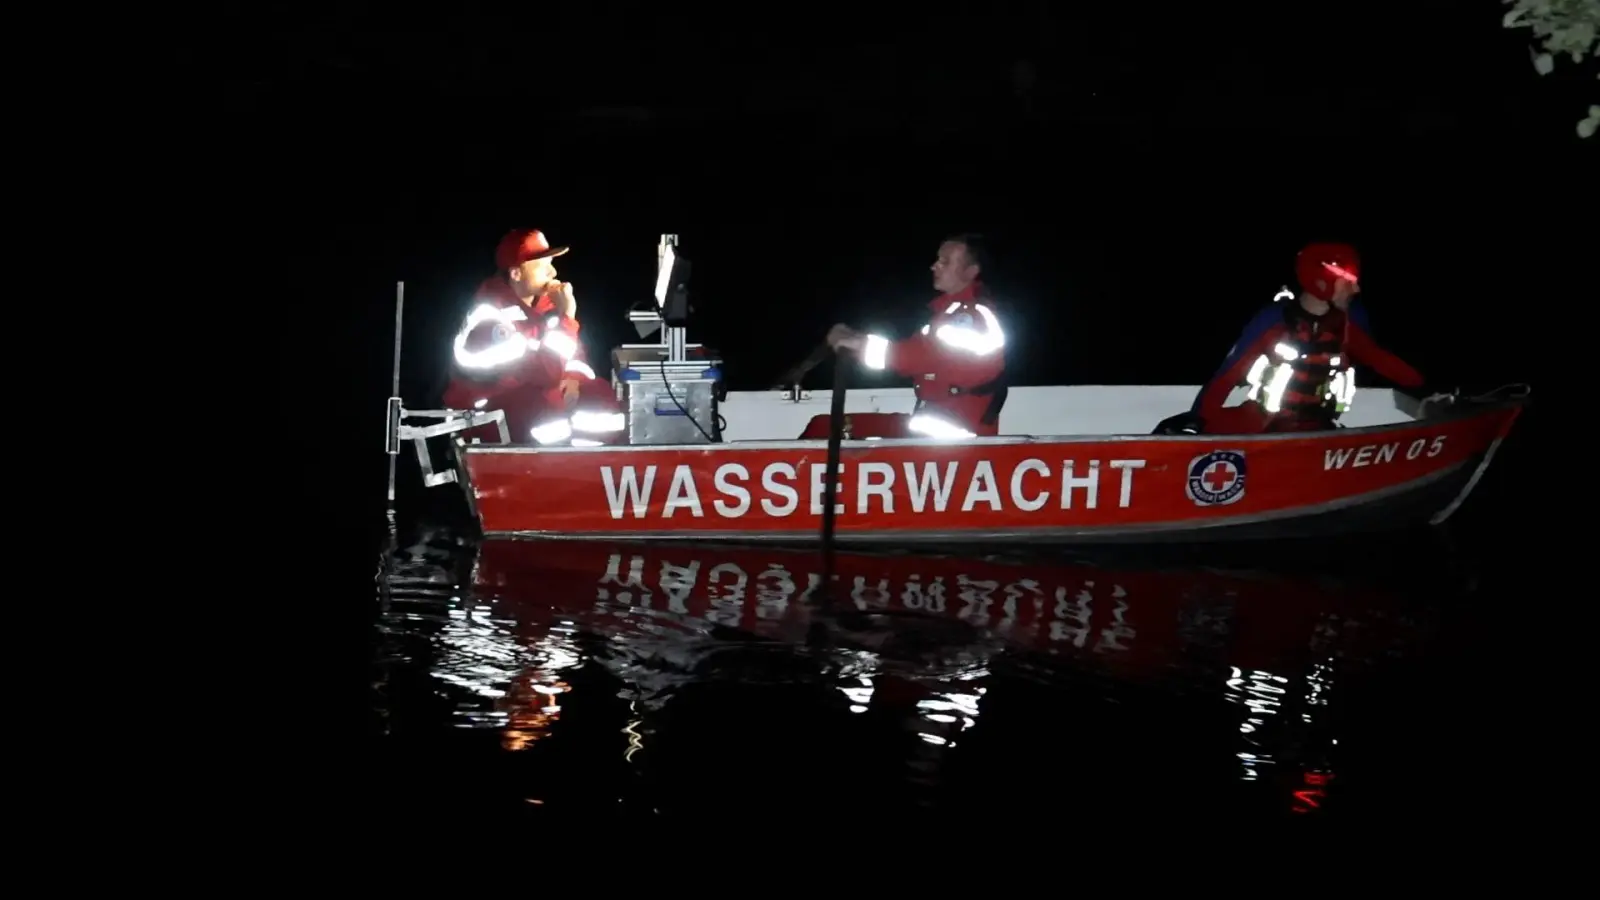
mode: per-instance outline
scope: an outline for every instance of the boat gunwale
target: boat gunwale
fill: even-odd
[[[1210,443],[1256,443],[1285,440],[1316,440],[1324,436],[1342,438],[1383,434],[1401,430],[1435,426],[1486,416],[1512,408],[1519,410],[1527,405],[1527,396],[1519,396],[1487,403],[1451,409],[1438,415],[1401,422],[1315,432],[1284,432],[1253,434],[1190,434],[1168,435],[1151,434],[1061,435],[1007,435],[969,438],[956,441],[933,438],[898,438],[846,440],[844,446],[854,448],[898,447],[961,448],[1038,444],[1042,445],[1165,442]],[[828,443],[826,439],[762,439],[721,443],[654,444],[587,447],[556,446],[548,447],[531,444],[468,444],[456,437],[457,449],[469,454],[586,454],[632,452],[687,451],[701,452],[718,451],[797,449],[825,449]]]

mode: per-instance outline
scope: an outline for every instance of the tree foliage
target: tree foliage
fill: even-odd
[[[1533,53],[1534,68],[1542,75],[1549,75],[1554,69],[1557,58],[1566,55],[1574,64],[1581,63],[1588,57],[1600,57],[1600,0],[1502,0],[1510,9],[1503,18],[1503,25],[1508,28],[1529,28],[1543,50]],[[1588,115],[1576,125],[1579,136],[1588,139],[1600,129],[1600,103],[1589,106]]]

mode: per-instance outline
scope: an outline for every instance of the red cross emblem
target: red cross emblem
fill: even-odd
[[[1198,505],[1230,504],[1242,498],[1246,482],[1246,463],[1243,451],[1231,450],[1216,450],[1196,457],[1190,461],[1186,477],[1186,490],[1190,498]]]
[[[1235,468],[1229,463],[1222,461],[1218,461],[1202,475],[1202,480],[1209,489],[1219,493],[1231,484],[1236,479],[1237,475]]]

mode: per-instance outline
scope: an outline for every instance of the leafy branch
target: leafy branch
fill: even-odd
[[[1529,28],[1543,50],[1533,54],[1533,65],[1540,75],[1549,75],[1554,69],[1557,56],[1568,55],[1574,64],[1583,62],[1586,57],[1600,57],[1600,0],[1501,0],[1512,8],[1503,16],[1503,26],[1507,28]],[[1586,117],[1576,125],[1580,138],[1591,138],[1600,128],[1600,104],[1591,104]]]

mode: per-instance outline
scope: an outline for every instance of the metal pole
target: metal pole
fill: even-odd
[[[395,504],[396,471],[400,442],[399,438],[402,409],[400,394],[400,372],[404,293],[404,284],[401,280],[396,287],[395,322],[392,379],[392,393],[387,402],[386,452],[388,456],[387,506],[388,541],[380,558],[378,573],[380,614],[387,614],[391,603],[391,577],[393,573],[393,560],[398,538]]]
[[[399,445],[400,385],[404,294],[404,281],[399,281],[396,286],[395,315],[392,378],[392,389],[389,405],[388,427],[390,431],[385,445],[389,456],[387,491],[387,515],[391,538],[396,536],[395,501],[396,469]]]
[[[392,395],[398,396],[400,392],[402,335],[404,294],[404,281],[399,281],[396,286],[395,323],[392,380]]]
[[[400,446],[400,427],[403,416],[400,385],[404,292],[404,281],[397,281],[396,288],[394,337],[391,392],[387,405],[386,453],[388,457],[387,505],[388,540],[381,556],[377,576],[379,588],[379,616],[388,616],[392,604],[392,578],[394,571],[394,557],[398,541],[395,495],[397,460]],[[385,663],[383,681],[388,682],[388,667]]]
[[[834,552],[836,517],[837,481],[840,473],[845,413],[845,402],[848,388],[849,356],[844,353],[835,353],[835,375],[830,413],[830,428],[827,449],[821,541],[823,557],[823,581],[821,595],[825,603],[832,601],[834,567]]]

